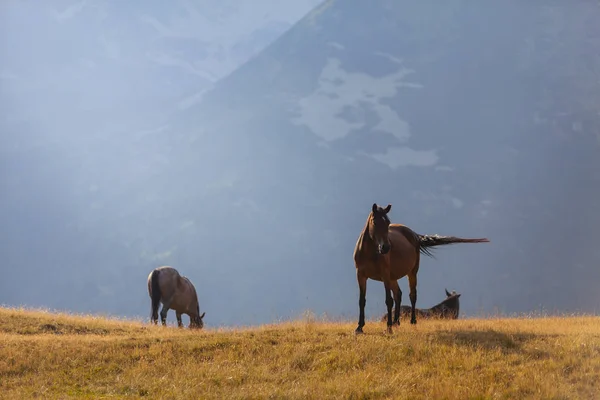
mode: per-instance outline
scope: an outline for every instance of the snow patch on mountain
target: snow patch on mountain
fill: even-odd
[[[314,134],[327,141],[334,141],[344,137],[354,130],[364,128],[366,124],[365,118],[357,110],[372,110],[379,116],[379,123],[370,129],[371,131],[390,133],[401,142],[406,142],[411,135],[408,123],[401,119],[397,112],[381,100],[393,98],[401,88],[422,88],[419,83],[406,82],[405,78],[415,71],[402,67],[395,72],[381,77],[377,77],[359,72],[349,72],[344,69],[340,60],[336,58],[328,58],[325,66],[321,72],[316,90],[307,96],[299,100],[298,109],[298,115],[292,120],[294,124],[307,126]],[[355,110],[352,114],[352,122],[341,114],[348,110]]]

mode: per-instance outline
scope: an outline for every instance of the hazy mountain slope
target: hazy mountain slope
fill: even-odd
[[[318,2],[307,0],[283,7],[271,1],[253,2],[252,7],[234,2],[175,1],[165,8],[163,2],[146,2],[144,7],[94,0],[90,1],[57,1],[40,6],[11,0],[0,4],[0,196],[0,232],[5,271],[17,271],[15,279],[29,279],[27,285],[2,284],[0,302],[19,302],[120,312],[121,299],[113,295],[123,292],[139,276],[126,273],[123,285],[119,287],[123,270],[132,271],[153,245],[152,241],[165,235],[159,231],[153,236],[146,231],[147,220],[161,210],[151,205],[157,196],[143,192],[140,188],[169,191],[168,179],[156,184],[156,171],[168,170],[169,143],[159,134],[169,127],[168,117],[197,103],[205,90],[271,42]],[[134,220],[123,224],[123,218],[133,214]],[[135,304],[126,311],[131,313],[141,308]]]
[[[3,213],[6,226],[18,226],[22,236],[8,235],[3,250],[18,279],[27,276],[31,283],[24,289],[5,287],[7,301],[145,315],[149,306],[144,280],[153,266],[172,263],[196,283],[208,324],[259,322],[309,309],[355,318],[358,300],[352,257],[353,246],[373,202],[393,204],[391,218],[420,232],[490,237],[491,244],[463,245],[437,250],[437,260],[424,259],[419,274],[419,304],[423,306],[439,301],[444,287],[462,292],[463,311],[524,311],[544,307],[593,311],[600,305],[594,227],[598,221],[598,72],[599,28],[593,23],[599,12],[593,3],[548,6],[510,2],[457,2],[444,6],[431,2],[381,2],[331,1],[321,5],[263,52],[221,81],[197,103],[146,132],[123,129],[118,142],[99,133],[96,145],[84,156],[79,148],[76,162],[47,146],[27,155],[52,159],[56,175],[68,174],[79,191],[70,196],[60,196],[60,184],[20,193],[32,203],[24,205],[13,199]],[[383,285],[368,283],[368,314],[379,315],[383,306]],[[53,230],[35,232],[26,247],[27,234],[42,220],[56,231],[61,225],[65,241],[54,241]],[[31,183],[52,171],[39,166],[27,180]],[[2,160],[22,166],[26,159],[8,155]],[[64,225],[50,218],[65,212]],[[102,165],[124,172],[104,174]],[[45,194],[44,201],[31,199],[31,193]]]

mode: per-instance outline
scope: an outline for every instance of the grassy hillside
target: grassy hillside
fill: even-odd
[[[139,322],[1,308],[0,313],[0,392],[2,398],[134,397],[163,398],[368,398],[513,399],[520,398],[567,399],[600,398],[600,317],[585,317],[436,321],[421,321],[416,327],[405,323],[390,336],[384,334],[384,323],[368,322],[363,336],[355,337],[353,333],[354,323],[330,323],[307,320],[253,328],[232,330],[207,328],[201,332],[184,329],[155,327]]]

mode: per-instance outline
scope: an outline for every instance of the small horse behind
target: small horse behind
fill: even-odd
[[[459,298],[461,294],[455,291],[449,292],[445,288],[446,299],[434,306],[428,309],[415,309],[416,313],[420,318],[429,319],[457,319],[459,315]],[[411,306],[400,306],[401,318],[409,318],[411,314]],[[387,322],[387,312],[381,317],[381,322]]]
[[[175,310],[177,321],[179,327],[183,326],[181,318],[182,314],[187,314],[190,318],[190,328],[195,328],[202,329],[204,325],[202,320],[206,313],[199,314],[199,305],[196,291],[194,286],[188,278],[180,275],[176,269],[168,266],[163,266],[155,269],[148,275],[148,291],[151,299],[152,307],[151,321],[157,325],[158,315],[158,310],[160,303],[164,304],[160,313],[162,325],[166,327],[166,319],[169,309]]]

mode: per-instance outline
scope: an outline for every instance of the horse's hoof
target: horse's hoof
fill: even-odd
[[[394,322],[393,321],[393,325],[398,326],[400,326],[400,321],[399,320]]]
[[[389,334],[393,334],[393,331],[392,326],[388,326],[387,329],[387,333]]]
[[[360,335],[365,333],[363,332],[362,328],[358,327],[360,328],[356,328],[355,333],[354,331],[355,335]]]
[[[413,325],[415,325],[417,323],[416,319],[412,320],[409,322]]]

